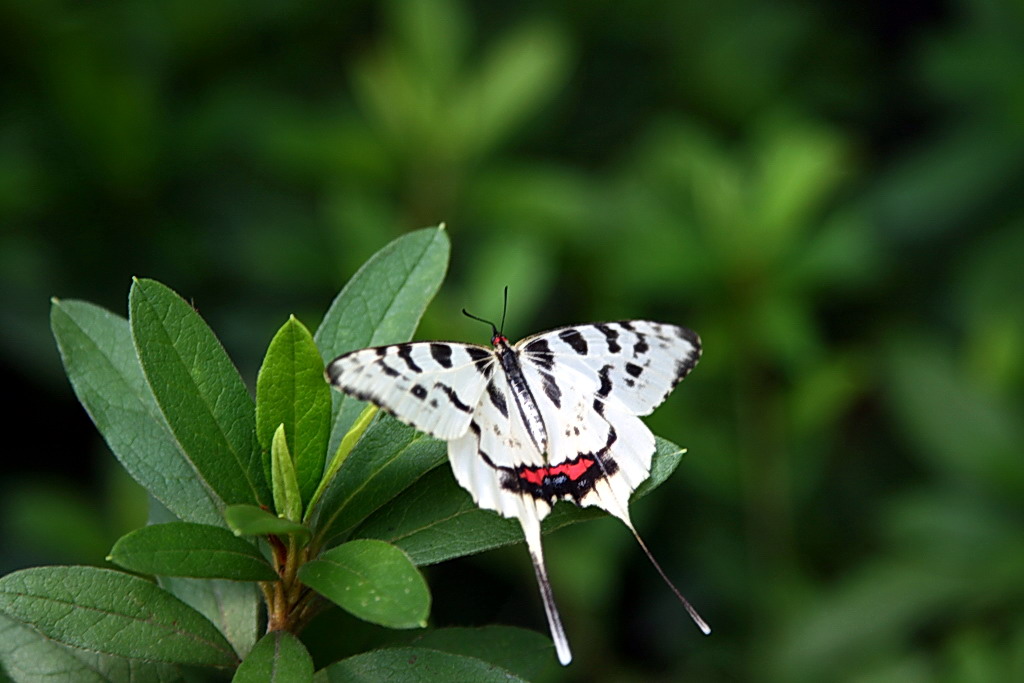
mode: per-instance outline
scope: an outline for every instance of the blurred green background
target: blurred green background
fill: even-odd
[[[706,354],[695,372],[648,421],[656,432],[691,450],[672,480],[633,509],[635,522],[667,570],[716,631],[701,637],[616,520],[598,520],[547,537],[550,573],[576,655],[565,681],[1024,681],[1024,191],[1024,3],[987,0],[909,3],[603,0],[506,3],[424,0],[387,3],[2,0],[0,4],[0,358],[7,416],[0,521],[0,572],[43,562],[101,563],[114,539],[145,520],[145,499],[115,465],[66,383],[48,327],[49,296],[90,299],[123,315],[131,275],[157,278],[195,302],[252,383],[267,342],[290,312],[314,328],[337,290],[368,255],[402,232],[446,220],[454,245],[451,274],[417,336],[486,342],[487,330],[458,314],[462,306],[488,318],[500,315],[501,288],[509,284],[509,337],[574,322],[649,317],[690,326],[702,335]],[[518,546],[430,568],[435,625],[518,624],[546,631],[526,553]],[[354,638],[336,633],[338,653]]]

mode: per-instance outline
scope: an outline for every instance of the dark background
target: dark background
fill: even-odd
[[[500,315],[501,288],[510,285],[507,332],[511,338],[573,322],[647,316],[693,327],[705,341],[703,362],[649,422],[657,433],[691,449],[674,477],[633,509],[635,522],[667,570],[716,630],[702,638],[618,522],[601,520],[558,532],[547,539],[550,572],[577,658],[565,680],[850,681],[987,681],[1024,679],[1024,464],[1021,460],[1024,360],[1024,6],[996,0],[907,3],[606,0],[500,3],[430,0],[384,3],[3,0],[0,9],[0,366],[5,389],[0,570],[47,562],[101,563],[114,539],[145,520],[145,499],[116,465],[71,393],[47,327],[50,296],[88,299],[123,314],[131,275],[155,277],[195,302],[251,383],[269,338],[290,312],[314,328],[340,285],[376,250],[405,231],[446,220],[454,246],[450,275],[417,336],[485,342],[488,330],[458,314],[462,306],[488,318]],[[525,552],[517,546],[428,569],[437,626],[511,623],[546,630]],[[338,653],[356,640],[340,631]]]

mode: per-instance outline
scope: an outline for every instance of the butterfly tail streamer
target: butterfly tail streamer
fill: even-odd
[[[563,628],[546,570],[543,554],[540,529],[540,521],[535,515],[524,514],[519,518],[535,572],[550,631],[555,647],[559,662],[564,666],[571,662],[572,656],[569,644]]]
[[[669,578],[651,553],[643,540],[631,523],[627,521],[627,525],[648,559],[657,571],[663,580],[673,592],[680,601],[693,621],[705,635],[711,635],[711,629],[709,626]]]
[[[655,558],[632,523],[628,510],[628,505],[622,502],[622,498],[609,482],[610,475],[605,468],[604,464],[599,457],[598,462],[606,477],[605,481],[606,493],[594,488],[600,502],[599,506],[622,521],[630,531],[648,559],[666,584],[679,600],[693,621],[705,635],[710,635],[711,628],[670,579]]]

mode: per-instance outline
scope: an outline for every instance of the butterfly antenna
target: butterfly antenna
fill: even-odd
[[[503,312],[501,322],[501,326],[499,332],[500,335],[503,336],[503,329],[506,315],[507,311],[508,293],[508,288],[507,284],[504,288],[504,297]]]
[[[493,322],[484,319],[469,313],[464,307],[461,312],[466,316],[477,321],[482,322],[491,326],[494,336],[499,336],[499,331]]]
[[[695,623],[705,635],[710,635],[711,629],[669,578],[654,557],[639,534],[631,524],[627,525],[650,562],[654,567],[664,581],[680,601],[692,619]]]

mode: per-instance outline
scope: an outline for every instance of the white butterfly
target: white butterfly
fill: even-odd
[[[530,336],[512,346],[491,322],[493,349],[477,345],[446,342],[403,343],[354,351],[335,358],[325,370],[332,386],[361,400],[371,401],[405,423],[448,443],[449,460],[456,478],[480,507],[519,519],[533,563],[558,658],[563,665],[571,662],[571,653],[552,594],[543,558],[540,523],[557,500],[570,500],[580,506],[598,506],[625,522],[657,570],[704,633],[711,633],[707,625],[665,575],[632,525],[627,507],[631,492],[648,477],[656,439],[638,416],[650,414],[697,363],[701,353],[700,337],[686,328],[649,321],[623,321],[565,327]]]

